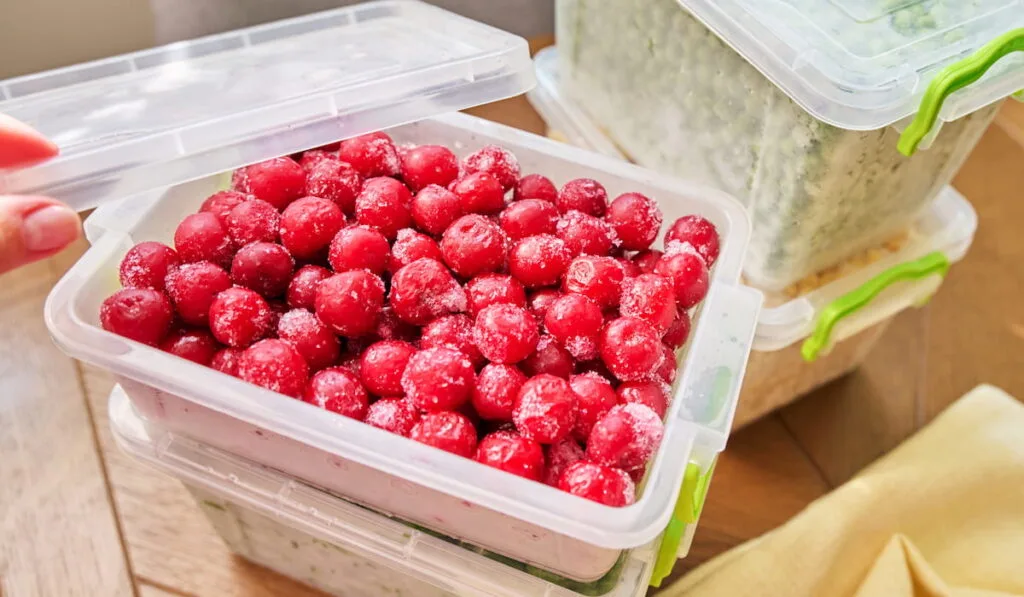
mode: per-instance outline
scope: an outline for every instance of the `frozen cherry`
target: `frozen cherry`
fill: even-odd
[[[334,333],[311,312],[303,309],[294,309],[280,316],[277,325],[277,336],[281,339],[290,342],[306,361],[311,371],[318,371],[335,364],[338,360],[340,355],[340,343]]]
[[[312,149],[304,152],[297,160],[299,163],[308,173],[316,166],[323,161],[340,161],[336,150],[332,151],[323,149]],[[308,190],[309,179],[307,174],[307,191],[317,196],[321,196]]]
[[[686,311],[680,310],[677,314],[676,318],[670,327],[663,335],[662,340],[666,345],[672,349],[677,349],[683,346],[687,340],[690,331],[691,321],[689,316]]]
[[[441,261],[443,256],[436,241],[428,236],[410,228],[406,228],[399,231],[396,239],[392,246],[388,270],[392,273],[396,272],[402,267],[419,259],[426,258]]]
[[[401,396],[405,393],[400,382],[409,359],[417,350],[412,344],[402,341],[389,340],[374,343],[364,351],[360,360],[360,376],[363,383],[370,392],[378,396]]]
[[[465,278],[469,278],[482,273],[497,271],[504,267],[507,255],[506,237],[500,227],[490,219],[476,214],[471,214],[459,218],[444,232],[440,244],[440,249],[446,264],[457,274]]]
[[[574,463],[585,459],[585,453],[579,444],[573,439],[569,438],[548,446],[546,450],[546,459],[547,467],[544,482],[557,488],[559,480],[566,469]]]
[[[294,200],[303,196],[306,191],[306,171],[295,161],[289,157],[278,157],[248,166],[242,170],[238,178],[242,183],[241,187],[236,186],[236,190],[246,192],[273,205],[276,209],[281,210]]]
[[[364,422],[375,427],[403,436],[408,437],[413,427],[420,417],[420,410],[407,399],[397,398],[383,398],[370,405],[367,413]]]
[[[559,214],[553,204],[539,199],[526,199],[521,201],[513,202],[501,212],[499,219],[501,227],[512,240],[543,234],[556,234]]]
[[[613,200],[608,209],[605,219],[613,228],[623,248],[627,250],[647,250],[656,239],[662,223],[662,214],[656,202],[648,197],[639,193],[625,193]]]
[[[597,302],[602,308],[614,307],[618,305],[620,299],[622,283],[625,277],[621,265],[613,257],[584,255],[573,260],[565,271],[564,288],[566,292],[582,294]]]
[[[277,242],[280,223],[280,215],[277,208],[265,201],[254,199],[240,204],[230,211],[225,219],[226,228],[236,246],[240,247],[255,241]]]
[[[317,291],[315,302],[315,311],[320,320],[332,328],[337,334],[350,338],[355,338],[368,334],[375,329],[384,302],[385,288],[383,281],[377,276],[364,270],[354,270],[337,274],[322,281]]]
[[[551,203],[554,203],[557,199],[558,193],[557,189],[550,179],[540,174],[531,174],[521,177],[515,186],[513,197],[514,201],[518,201],[530,199],[536,199]]]
[[[355,216],[357,222],[380,231],[389,240],[395,238],[399,230],[411,226],[411,206],[412,196],[407,187],[393,178],[380,177],[366,180],[355,202]]]
[[[601,358],[608,368],[619,380],[626,381],[642,379],[650,376],[658,369],[663,358],[662,345],[657,332],[648,324],[641,320],[629,317],[619,317],[606,325],[601,336],[600,349]]]
[[[568,437],[575,426],[577,414],[576,397],[567,380],[547,374],[542,374],[529,379],[522,387],[514,404],[513,419],[517,429],[523,436],[543,444],[552,444]]]
[[[473,333],[473,319],[463,314],[458,314],[440,317],[429,323],[423,328],[420,342],[420,348],[435,348],[444,347],[459,351],[469,358],[475,366],[482,364],[484,359],[474,342]]]
[[[536,350],[520,363],[520,368],[530,376],[548,374],[567,379],[573,374],[575,363],[571,354],[550,336],[543,336],[539,339]]]
[[[179,265],[180,259],[175,251],[162,243],[148,241],[137,244],[128,251],[120,264],[119,277],[122,286],[126,288],[148,288],[162,291],[165,287],[165,279],[168,273]]]
[[[467,293],[469,313],[474,316],[485,307],[495,304],[510,304],[522,307],[526,307],[526,296],[524,286],[516,279],[504,274],[485,274],[472,279],[465,287]]]
[[[529,308],[533,314],[537,317],[539,321],[543,321],[547,311],[562,294],[560,291],[553,289],[541,289],[531,294],[529,298]]]
[[[229,264],[233,255],[235,246],[226,229],[217,216],[208,212],[201,212],[185,217],[176,229],[174,236],[174,244],[181,261],[185,263],[192,263],[202,261],[209,261],[218,265],[225,266]]]
[[[663,358],[661,364],[655,372],[655,376],[666,384],[671,385],[674,381],[676,376],[678,364],[676,358],[675,352],[669,345],[662,344]]]
[[[547,310],[544,320],[547,331],[564,345],[573,357],[580,360],[589,360],[596,357],[598,336],[604,321],[600,306],[590,298],[579,294],[566,294],[554,301]]]
[[[392,139],[384,132],[374,132],[342,141],[339,148],[338,154],[341,160],[350,164],[363,176],[367,178],[398,175],[401,170],[401,161]]]
[[[170,302],[165,294],[157,290],[144,288],[130,288],[120,290],[103,301],[100,310],[100,319],[103,329],[144,344],[157,345],[167,334],[173,319],[173,310]]]
[[[586,461],[579,461],[569,466],[562,475],[557,485],[560,489],[571,494],[605,505],[613,507],[624,507],[632,504],[635,499],[635,486],[629,475],[621,470]]]
[[[663,255],[662,251],[654,250],[645,250],[647,251],[642,251],[633,256],[632,261],[642,273],[653,273],[657,263]]]
[[[231,280],[237,285],[252,289],[264,296],[270,298],[281,296],[285,293],[291,280],[294,269],[294,260],[285,248],[278,244],[267,242],[254,242],[243,247],[235,254],[231,267]]]
[[[669,386],[661,381],[648,380],[646,381],[631,381],[622,383],[616,391],[619,403],[626,404],[634,403],[643,405],[649,408],[657,414],[659,418],[664,417],[667,407]]]
[[[266,336],[272,329],[273,316],[269,306],[264,298],[252,290],[245,288],[235,287],[226,289],[218,294],[210,306],[209,315],[210,330],[219,342],[232,347],[243,348]]]
[[[296,398],[301,396],[308,377],[308,367],[305,361],[295,348],[285,341],[277,339],[264,339],[245,349],[238,360],[238,377],[252,384]]]
[[[307,191],[309,195],[329,200],[336,204],[346,216],[354,215],[356,198],[361,190],[363,182],[362,178],[356,170],[349,164],[336,159],[329,159],[320,161],[311,167],[307,176]]]
[[[482,439],[477,447],[475,458],[478,462],[518,476],[537,481],[542,481],[545,470],[545,457],[544,452],[540,444],[515,433],[501,431],[490,434]]]
[[[512,153],[505,149],[495,145],[488,145],[466,156],[462,162],[462,170],[466,173],[470,174],[478,172],[485,172],[495,177],[506,191],[515,186],[520,174],[520,167],[517,159]]]
[[[423,325],[441,316],[465,311],[467,304],[465,292],[444,265],[432,259],[420,259],[401,268],[392,278],[389,302],[396,315],[405,322],[417,325]]]
[[[710,221],[698,215],[689,215],[678,219],[671,225],[666,234],[664,242],[666,246],[674,242],[682,242],[689,243],[705,261],[708,268],[713,266],[719,254],[720,246],[720,239],[716,228]]]
[[[498,179],[485,172],[475,172],[467,175],[454,181],[448,188],[459,198],[460,205],[463,212],[489,215],[498,213],[505,207],[504,194],[504,189]]]
[[[385,236],[377,230],[364,226],[353,226],[339,231],[330,243],[329,256],[329,261],[334,271],[339,273],[352,270],[366,270],[375,274],[380,275],[386,271],[391,259],[391,249]]]
[[[446,188],[436,185],[428,185],[417,192],[412,201],[411,216],[417,227],[426,232],[435,236],[441,234],[457,219],[464,214],[459,197]]]
[[[166,281],[166,289],[180,318],[186,323],[192,325],[206,325],[210,306],[217,294],[231,286],[230,278],[222,268],[209,262],[196,262],[182,265],[168,274]]]
[[[676,252],[669,252],[659,260],[655,269],[656,273],[672,280],[677,303],[681,309],[690,309],[702,301],[708,292],[709,280],[708,270],[702,257],[692,250],[683,250]]]
[[[402,375],[401,384],[408,398],[421,409],[431,411],[456,410],[469,400],[474,386],[474,370],[472,364],[466,355],[453,349],[440,347],[421,350],[411,356]]]
[[[607,207],[607,192],[601,184],[594,180],[586,178],[579,178],[567,182],[559,192],[555,202],[560,212],[564,213],[575,210],[597,217],[601,217],[605,214]]]
[[[445,187],[459,175],[459,165],[456,157],[448,148],[437,145],[423,145],[411,149],[402,156],[402,166],[401,171],[402,177],[406,184],[415,192],[431,184],[438,185]]]
[[[587,442],[586,453],[588,458],[596,463],[621,469],[631,473],[643,471],[647,462],[656,450],[661,441],[663,433],[663,424],[661,418],[650,408],[642,404],[630,403],[615,406],[602,416],[593,427]]]
[[[341,209],[331,201],[317,197],[305,197],[290,204],[281,214],[280,225],[280,236],[282,245],[295,257],[301,259],[312,259],[321,254],[328,246],[345,223],[345,219]]]
[[[332,275],[331,271],[326,268],[315,265],[305,265],[298,270],[292,278],[286,292],[287,305],[292,308],[299,308],[311,311],[315,310],[315,298],[320,282]]]
[[[585,443],[595,423],[619,401],[615,391],[608,380],[595,373],[584,373],[570,377],[569,383],[576,396],[578,411],[573,434],[576,439]]]
[[[369,405],[369,398],[357,375],[348,369],[338,367],[321,370],[311,378],[306,386],[302,397],[303,401],[320,407],[332,412],[357,420],[363,420],[367,413]]]
[[[664,333],[671,325],[675,319],[677,310],[675,296],[671,281],[657,274],[642,274],[634,278],[628,278],[623,282],[620,304],[620,313],[624,316],[634,317],[647,322],[659,332]]]
[[[238,361],[242,353],[242,349],[228,347],[220,350],[214,355],[210,363],[210,367],[222,373],[237,377],[238,365]]]
[[[224,223],[229,212],[240,204],[250,199],[250,196],[240,192],[232,190],[226,190],[215,193],[207,198],[202,204],[199,211],[212,213],[218,217]]]
[[[424,414],[413,427],[409,435],[411,439],[436,448],[471,459],[476,449],[477,439],[477,432],[472,423],[465,415],[454,412],[436,412]]]
[[[508,364],[519,362],[527,357],[536,349],[539,338],[538,322],[525,308],[508,304],[496,304],[484,308],[477,316],[474,324],[473,333],[475,344],[486,358],[493,362]]]
[[[609,255],[615,243],[615,236],[614,231],[610,225],[602,219],[574,210],[566,213],[560,218],[557,224],[557,234],[565,243],[574,256],[583,255]]]
[[[477,376],[476,384],[471,397],[472,404],[478,414],[482,419],[500,421],[511,421],[516,398],[522,386],[527,380],[526,375],[515,366],[491,363],[485,366]]]
[[[570,251],[563,241],[552,235],[539,235],[526,238],[518,241],[512,250],[508,260],[509,272],[528,288],[533,288],[557,284],[566,270],[572,258]]]
[[[160,348],[166,352],[193,362],[206,366],[210,365],[219,348],[217,342],[211,334],[205,330],[184,330],[171,333],[161,344]]]

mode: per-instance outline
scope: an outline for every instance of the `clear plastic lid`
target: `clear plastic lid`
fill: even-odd
[[[1024,0],[677,0],[729,44],[813,116],[832,125],[855,130],[877,129],[914,114],[929,83],[941,69],[966,57],[999,36],[1024,25]],[[947,100],[940,115],[947,122],[1024,88],[1024,55],[1007,55],[983,78]]]
[[[535,83],[527,43],[521,38],[425,4],[409,0],[389,0],[333,10],[0,82],[0,112],[29,124],[60,145],[60,157],[25,170],[0,171],[0,193],[37,193],[58,197],[80,211],[112,199],[172,185],[364,133],[521,94]]]

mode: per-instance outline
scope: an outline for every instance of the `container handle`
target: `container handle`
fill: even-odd
[[[913,120],[900,136],[897,147],[903,155],[910,156],[915,153],[920,143],[933,127],[943,104],[947,97],[954,92],[975,82],[983,76],[993,64],[1009,53],[1024,50],[1024,28],[1018,28],[1002,35],[983,46],[973,54],[942,69],[932,80],[922,99],[920,106]]]
[[[822,309],[812,334],[806,339],[801,348],[801,355],[806,362],[814,362],[830,343],[832,332],[839,321],[854,313],[868,304],[884,290],[897,281],[921,279],[933,275],[945,276],[950,266],[949,258],[942,251],[935,251],[916,260],[902,263],[887,269],[850,292],[834,300]]]
[[[702,474],[699,465],[692,462],[688,463],[677,503],[672,517],[662,536],[650,582],[650,585],[657,588],[672,571],[679,557],[678,553],[679,547],[688,525],[696,523],[701,513],[717,461],[717,456],[712,462],[706,473]]]

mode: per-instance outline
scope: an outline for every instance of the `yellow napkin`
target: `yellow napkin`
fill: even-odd
[[[982,385],[961,398],[925,428],[844,485],[816,501],[788,523],[705,564],[658,595],[665,597],[734,597],[778,595],[788,597],[848,596],[853,597],[988,597],[1024,595],[1024,406],[997,388]]]

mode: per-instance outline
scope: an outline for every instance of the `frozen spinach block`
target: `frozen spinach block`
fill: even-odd
[[[897,152],[898,131],[891,127],[865,131],[845,130],[817,120],[673,0],[559,0],[557,7],[560,72],[568,94],[637,163],[662,172],[707,183],[730,192],[748,207],[754,228],[744,270],[748,281],[767,290],[777,290],[898,235],[951,179],[996,112],[999,102],[944,125],[932,146],[908,159]],[[904,0],[887,0],[875,4],[869,35],[854,39],[839,25],[850,18],[834,2],[794,0],[789,5],[813,15],[801,22],[816,25],[816,35],[828,35],[842,51],[875,52],[962,18],[975,2],[938,1],[909,4]]]

